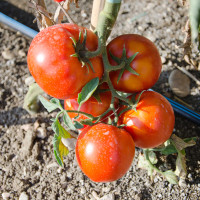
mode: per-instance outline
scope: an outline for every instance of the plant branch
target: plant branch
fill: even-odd
[[[106,0],[104,8],[100,13],[98,21],[97,30],[96,28],[97,33],[100,38],[102,37],[106,38],[105,39],[104,43],[105,42],[109,36],[117,18],[118,13],[121,5],[121,0],[114,0],[110,1]]]

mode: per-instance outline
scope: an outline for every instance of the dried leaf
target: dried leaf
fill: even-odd
[[[179,151],[178,156],[176,162],[176,167],[175,174],[181,178],[181,179],[185,179],[186,175],[187,175],[186,160],[185,156],[185,152],[184,150],[180,152]]]
[[[66,0],[63,5],[63,8],[67,10],[69,10],[70,5],[73,1],[74,4],[75,2],[76,8],[79,8],[78,4],[78,0]]]
[[[173,133],[172,137],[171,137],[177,150],[180,151],[188,147],[193,146],[197,143],[193,140],[190,141],[186,143],[185,141],[184,143],[184,140],[180,138],[174,134]]]
[[[156,164],[158,161],[158,160],[155,153],[152,151],[151,151],[148,153],[149,159],[150,160],[152,164]]]
[[[38,27],[40,30],[40,31],[45,28],[46,28],[55,24],[54,20],[52,18],[52,13],[49,13],[46,9],[46,7],[44,1],[42,0],[37,3],[33,0],[30,0],[29,2],[29,6],[33,8],[35,10],[36,16]]]
[[[55,12],[54,19],[54,21],[57,23],[55,24],[60,24],[63,19],[64,15],[64,14],[60,7],[58,6]]]
[[[178,178],[172,170],[168,170],[168,171],[163,172],[163,174],[167,180],[168,181],[172,184],[178,184]]]

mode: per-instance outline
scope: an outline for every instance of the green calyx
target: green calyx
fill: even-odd
[[[118,85],[119,81],[121,78],[125,70],[126,70],[135,75],[139,75],[135,70],[134,71],[130,65],[137,55],[139,53],[137,52],[133,55],[131,57],[127,58],[125,44],[124,46],[121,58],[119,58],[115,56],[110,52],[112,51],[109,51],[111,57],[117,64],[121,64],[123,62],[125,63],[124,67],[121,69],[118,77],[117,83]]]
[[[77,42],[73,37],[70,37],[73,42],[73,46],[75,50],[75,54],[72,54],[71,57],[77,57],[81,63],[83,65],[81,65],[82,67],[86,66],[89,74],[89,68],[90,66],[92,70],[95,74],[95,71],[91,62],[90,59],[91,58],[95,57],[101,54],[102,53],[101,42],[99,38],[98,39],[98,46],[97,50],[92,52],[88,51],[87,46],[86,48],[87,32],[86,29],[83,36],[83,40],[81,39],[82,37],[82,31],[79,32],[79,38]]]

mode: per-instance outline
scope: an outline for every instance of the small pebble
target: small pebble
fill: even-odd
[[[36,81],[34,79],[32,76],[30,76],[25,79],[25,83],[28,87],[29,86]]]
[[[42,139],[46,138],[47,134],[45,129],[41,127],[40,127],[38,128],[37,129],[37,137],[41,139]]]
[[[115,200],[115,195],[113,194],[108,194],[100,198],[100,200]]]
[[[178,70],[173,70],[175,71],[172,71],[169,77],[169,84],[174,94],[175,94],[180,97],[185,97],[190,94],[190,79],[184,74]]]
[[[82,193],[80,194],[85,194],[86,192],[86,191],[85,187],[82,187],[80,192]]]
[[[6,50],[2,52],[2,55],[4,59],[9,60],[13,59],[14,58],[14,54],[10,51],[8,50]]]
[[[2,196],[3,200],[7,200],[10,196],[10,193],[6,192],[2,193]]]
[[[6,63],[7,66],[9,67],[13,67],[15,64],[15,59],[10,59],[12,60],[8,60]]]
[[[23,191],[20,195],[19,200],[29,200],[29,199],[28,195],[24,192]]]
[[[26,55],[26,54],[23,50],[19,50],[18,53],[19,56],[21,57],[25,57]]]

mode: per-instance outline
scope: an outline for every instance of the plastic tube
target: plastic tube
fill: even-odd
[[[0,23],[2,23],[14,29],[15,30],[19,31],[25,35],[31,38],[34,38],[38,33],[38,32],[26,26],[11,18],[1,12],[0,13]]]

